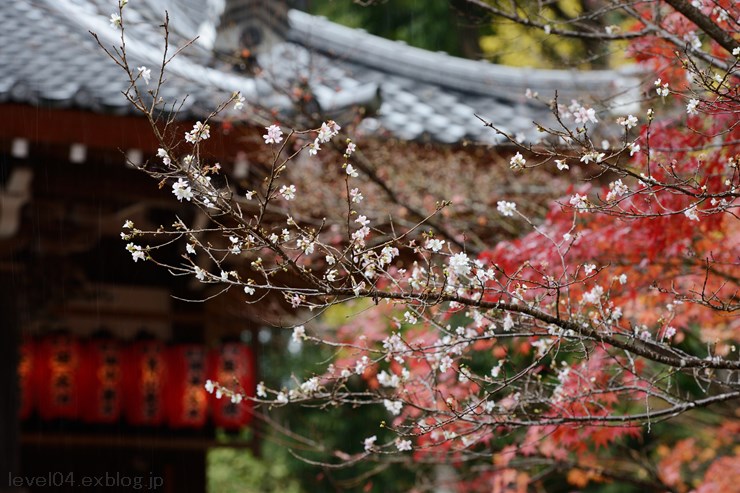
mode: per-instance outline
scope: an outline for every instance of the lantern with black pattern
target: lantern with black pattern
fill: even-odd
[[[37,342],[29,337],[25,337],[21,346],[18,365],[19,405],[19,416],[21,420],[28,419],[33,412],[36,402],[36,396],[33,389],[38,385],[38,380],[37,376],[38,372]]]
[[[79,411],[81,348],[79,341],[67,333],[61,332],[45,336],[40,340],[38,350],[38,383],[35,387],[40,417],[45,420],[62,419],[76,419],[79,415]]]
[[[102,336],[89,341],[85,345],[85,356],[82,363],[83,372],[80,379],[83,383],[81,399],[82,409],[82,416],[85,421],[96,423],[114,423],[120,419],[123,399],[122,392],[123,357],[122,350],[119,342],[107,336]]]
[[[212,351],[211,358],[210,379],[228,389],[249,396],[254,396],[254,389],[256,384],[254,359],[250,347],[242,342],[227,342]],[[215,395],[210,395],[210,404],[214,421],[217,426],[233,430],[242,428],[249,424],[253,415],[251,401],[247,400],[232,399],[227,396],[217,399]]]
[[[167,420],[170,426],[177,428],[199,428],[205,425],[207,418],[207,395],[204,385],[207,379],[208,355],[204,346],[199,344],[182,344],[169,348],[167,356],[168,365],[167,404]]]
[[[158,426],[164,423],[166,416],[166,391],[167,365],[166,348],[160,340],[145,338],[134,342],[127,347],[125,353],[125,374],[123,380],[124,401],[123,410],[126,421],[135,426]]]

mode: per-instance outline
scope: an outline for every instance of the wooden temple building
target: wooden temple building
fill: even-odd
[[[205,491],[205,453],[215,443],[215,428],[235,429],[253,424],[248,404],[241,410],[213,402],[205,393],[202,382],[221,371],[238,378],[249,392],[259,374],[258,320],[244,308],[226,309],[228,298],[192,304],[179,300],[204,297],[200,287],[143,262],[134,263],[119,235],[125,219],[151,228],[178,215],[188,221],[198,221],[197,211],[174,200],[168,186],[160,190],[150,178],[129,166],[154,159],[159,146],[148,124],[121,95],[127,84],[125,74],[104,54],[88,31],[96,32],[105,46],[118,46],[118,31],[108,22],[116,2],[100,0],[14,0],[0,4],[0,462],[0,491],[130,491],[137,488],[180,493]],[[281,120],[300,123],[304,114],[344,119],[364,118],[357,128],[362,135],[454,147],[465,141],[494,146],[501,139],[480,124],[473,114],[493,118],[513,134],[531,135],[532,119],[547,119],[547,110],[523,97],[527,88],[544,93],[557,87],[569,92],[627,88],[623,74],[515,69],[423,51],[288,9],[287,2],[168,0],[135,0],[126,5],[127,53],[133,66],[146,65],[156,72],[164,45],[160,26],[166,9],[170,15],[170,44],[180,47],[196,34],[200,37],[169,66],[162,97],[182,100],[179,117],[185,130],[235,90],[247,98],[245,112],[231,116],[243,124],[221,128],[203,150],[235,180],[248,179],[264,124]]]

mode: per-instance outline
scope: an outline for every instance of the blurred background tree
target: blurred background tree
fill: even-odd
[[[623,60],[623,44],[609,45],[579,38],[563,38],[501,18],[493,18],[465,0],[304,0],[296,3],[298,7],[317,15],[325,16],[335,22],[354,28],[362,28],[373,34],[389,39],[404,41],[410,45],[433,51],[443,51],[455,56],[473,59],[483,59],[506,65],[545,68],[573,68],[588,69],[609,67]],[[519,2],[521,16],[543,24],[567,28],[577,22],[579,26],[603,32],[603,16],[589,17],[588,13],[598,8],[589,0],[557,0],[550,2]],[[605,18],[618,30],[626,20],[615,13]]]
[[[381,406],[343,407],[328,407],[311,407],[286,406],[262,411],[269,413],[270,425],[259,424],[240,435],[219,435],[224,447],[211,449],[208,456],[208,492],[213,493],[303,493],[323,491],[380,493],[394,491],[410,491],[418,481],[418,476],[432,472],[427,467],[417,465],[411,470],[402,463],[361,461],[348,468],[331,469],[311,463],[332,461],[331,452],[341,450],[356,453],[363,451],[363,439],[374,434],[382,441],[394,437],[392,433],[378,427],[378,423],[391,420],[392,416]],[[291,331],[278,328],[263,328],[260,333],[260,374],[267,386],[274,388],[291,388],[295,386],[294,380],[301,381],[323,371],[317,362],[330,360],[336,356],[328,347],[311,344],[299,344],[291,340]],[[359,312],[367,308],[366,304],[337,305],[322,315],[320,323],[332,327],[339,327]],[[250,449],[229,447],[230,440],[245,443],[253,432],[257,434],[259,447],[257,453]],[[358,391],[366,385],[359,375],[355,382]]]

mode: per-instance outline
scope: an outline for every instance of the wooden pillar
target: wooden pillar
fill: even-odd
[[[18,301],[17,294],[19,287],[19,273],[11,263],[0,263],[0,493],[21,492],[20,488],[14,487],[12,479],[20,475],[20,451],[19,388],[17,369],[21,341],[18,312]]]

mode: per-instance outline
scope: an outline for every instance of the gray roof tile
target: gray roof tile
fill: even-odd
[[[286,111],[292,103],[286,95],[291,87],[305,77],[323,110],[334,112],[357,105],[379,108],[376,118],[366,118],[359,128],[362,132],[394,135],[403,139],[432,139],[451,144],[465,138],[494,143],[501,140],[474,116],[478,113],[515,133],[531,130],[531,120],[548,122],[547,108],[528,103],[522,95],[528,86],[544,95],[558,88],[566,94],[585,90],[599,94],[629,86],[631,78],[616,72],[579,73],[568,71],[527,70],[456,58],[443,53],[432,53],[351,29],[296,11],[290,11],[287,40],[258,55],[263,72],[259,77],[236,73],[209,50],[205,43],[195,43],[170,64],[163,96],[177,99],[189,94],[182,117],[197,117],[235,90],[240,90],[251,104]],[[117,31],[109,26],[108,18],[115,4],[107,0],[15,0],[0,3],[0,100],[102,111],[118,114],[134,112],[120,92],[127,87],[122,71],[104,56],[87,30],[97,32],[106,46],[118,45]],[[159,28],[165,9],[171,14],[171,46],[182,46],[195,32],[207,32],[218,19],[219,12],[208,9],[217,3],[198,0],[138,0],[127,5],[128,52],[132,66],[146,65],[153,69],[161,62],[162,34]]]

